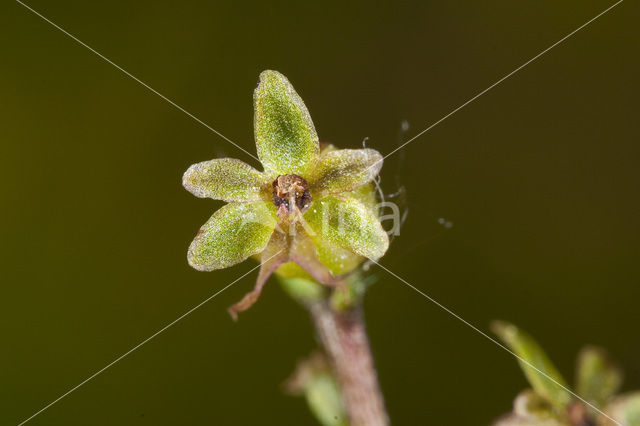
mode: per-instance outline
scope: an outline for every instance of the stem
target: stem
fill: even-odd
[[[360,308],[353,308],[338,312],[332,308],[329,302],[323,299],[312,303],[308,305],[321,342],[330,359],[337,379],[340,385],[351,426],[388,426],[389,420],[386,411],[366,333],[362,312]]]

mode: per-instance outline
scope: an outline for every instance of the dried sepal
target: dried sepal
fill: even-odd
[[[345,192],[354,190],[370,182],[379,173],[383,163],[383,158],[378,151],[371,149],[344,149],[330,151],[323,153],[318,164],[313,173],[313,190],[320,196]]]
[[[256,302],[260,295],[262,290],[268,279],[278,267],[289,260],[289,249],[286,234],[278,231],[274,231],[267,245],[261,255],[261,264],[259,273],[253,290],[245,295],[240,301],[229,308],[228,311],[234,320],[236,320],[238,313],[245,311],[251,307]]]
[[[188,252],[188,260],[190,265],[198,270],[207,271],[228,267],[238,263],[257,253],[262,252],[267,245],[276,225],[275,209],[273,205],[265,202],[254,202],[252,203],[235,203],[226,205],[214,213],[212,217],[203,225],[190,246]]]
[[[231,202],[248,202],[261,200],[261,193],[269,182],[265,175],[242,161],[228,158],[221,158],[194,164],[183,174],[183,186],[190,192],[200,198],[209,198]]]
[[[287,79],[281,74],[275,71],[265,71],[260,74],[260,81],[254,93],[254,107],[255,111],[254,128],[258,155],[266,171],[272,175],[296,174],[305,177],[317,160],[319,153],[318,137],[306,106]]]
[[[379,259],[387,250],[389,243],[388,236],[382,227],[376,215],[356,199],[351,197],[329,196],[316,201],[304,215],[313,232],[313,239],[321,238],[330,245],[341,247],[361,256],[374,260]]]

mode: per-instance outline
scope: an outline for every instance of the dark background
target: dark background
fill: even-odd
[[[186,250],[197,229],[221,203],[197,199],[181,188],[181,174],[190,164],[223,155],[256,162],[17,3],[9,1],[0,12],[2,160],[1,177],[0,424],[17,424],[254,266],[253,261],[212,273],[197,273],[186,264]],[[639,285],[640,240],[638,147],[639,3],[628,0],[406,147],[404,154],[388,157],[382,176],[390,192],[399,177],[407,188],[409,219],[382,263],[484,331],[493,318],[510,319],[538,338],[570,381],[576,353],[584,343],[605,345],[627,370],[626,389],[640,388]],[[252,92],[262,69],[276,69],[288,76],[306,102],[321,138],[344,147],[359,147],[363,138],[384,154],[394,149],[401,120],[409,120],[411,137],[614,3],[606,1],[449,1],[330,4],[311,2],[102,1],[31,1],[27,4],[253,153]],[[284,395],[279,388],[298,360],[316,346],[307,314],[271,282],[257,305],[233,324],[225,310],[253,286],[253,273],[31,421],[32,425],[290,425],[315,424],[303,401]],[[378,269],[379,282],[367,293],[365,313],[390,416],[396,425],[483,425],[510,408],[513,396],[526,385],[513,357],[394,278]],[[454,223],[449,231],[437,222],[441,217]]]

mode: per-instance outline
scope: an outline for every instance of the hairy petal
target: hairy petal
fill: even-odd
[[[183,185],[188,191],[201,198],[211,198],[231,202],[240,202],[257,201],[261,199],[261,191],[268,182],[267,176],[238,159],[222,158],[193,164],[183,175]]]
[[[278,174],[294,174],[305,176],[317,159],[319,151],[318,138],[312,121],[308,111],[302,100],[287,79],[281,74],[275,71],[265,71],[260,74],[260,81],[254,93],[254,107],[255,111],[254,126],[258,155],[267,172],[273,175]]]
[[[321,263],[335,275],[341,275],[349,272],[355,269],[364,259],[363,257],[351,251],[341,247],[330,244],[321,238],[313,238],[317,252],[317,256]]]
[[[330,194],[352,191],[371,181],[379,172],[382,166],[383,158],[376,150],[370,149],[344,149],[340,150],[330,151],[322,155],[318,165],[313,172],[312,185],[313,188],[319,196],[324,196]]]
[[[272,204],[260,202],[238,204],[237,203],[225,205],[215,213],[201,228],[188,250],[188,260],[190,265],[196,269],[206,271],[224,268],[241,262],[251,256],[264,250],[275,228],[276,221],[275,210]]]
[[[344,248],[356,254],[375,260],[379,259],[387,250],[389,243],[388,237],[377,218],[372,211],[354,198],[350,197],[329,196],[318,200],[314,202],[304,216],[314,233],[311,238],[319,238],[331,245]]]

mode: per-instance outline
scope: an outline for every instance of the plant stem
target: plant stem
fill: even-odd
[[[331,362],[337,380],[340,385],[351,426],[387,426],[389,422],[385,407],[368,341],[361,309],[357,307],[341,311],[334,310],[328,301],[323,299],[312,303],[308,305],[321,342]]]

